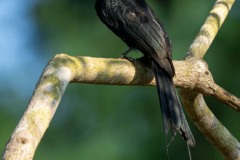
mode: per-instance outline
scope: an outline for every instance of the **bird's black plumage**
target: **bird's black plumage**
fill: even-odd
[[[95,6],[98,15],[102,22],[127,44],[130,48],[134,48],[140,50],[144,55],[144,56],[149,58],[153,63],[158,92],[161,108],[163,118],[164,128],[165,133],[167,136],[170,126],[174,137],[178,131],[187,142],[191,146],[195,146],[195,141],[193,137],[187,122],[172,79],[174,77],[175,73],[174,67],[172,62],[172,58],[171,43],[166,33],[158,19],[152,10],[147,3],[143,0],[97,0]]]

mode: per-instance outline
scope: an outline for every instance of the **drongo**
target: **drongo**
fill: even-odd
[[[136,49],[142,52],[144,56],[149,59],[152,63],[154,71],[157,88],[161,109],[163,120],[164,128],[164,132],[167,138],[167,136],[170,128],[174,137],[179,131],[179,133],[187,143],[187,144],[191,146],[195,146],[195,141],[187,122],[179,99],[173,82],[173,78],[175,74],[175,70],[172,61],[172,57],[171,42],[167,34],[159,20],[156,16],[153,11],[147,3],[143,0],[96,0],[95,8],[98,15],[102,22],[119,37],[129,46],[129,50],[124,53],[123,58],[131,49]]]

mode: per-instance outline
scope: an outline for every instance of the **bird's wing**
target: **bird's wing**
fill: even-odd
[[[147,5],[140,6],[136,6],[132,3],[133,4],[128,4],[118,8],[114,10],[116,16],[114,17],[116,22],[118,22],[119,31],[118,36],[122,37],[123,40],[129,45],[138,49],[146,55],[151,57],[159,64],[161,68],[167,72],[169,76],[173,77],[175,73],[171,58],[172,58],[171,51],[171,43],[161,25],[149,6]]]

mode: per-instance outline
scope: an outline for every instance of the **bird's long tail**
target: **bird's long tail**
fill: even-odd
[[[175,136],[178,131],[180,134],[189,146],[195,146],[195,141],[193,136],[189,127],[182,108],[181,103],[179,99],[172,79],[165,71],[161,69],[157,63],[155,63],[154,66],[155,76],[157,87],[161,109],[164,127],[164,132],[166,137],[167,137],[170,126],[171,128],[173,137],[174,136]]]

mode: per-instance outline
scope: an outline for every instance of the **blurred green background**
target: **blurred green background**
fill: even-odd
[[[94,0],[20,0],[1,0],[0,5],[0,75],[0,120],[1,124],[0,137],[0,150],[2,152],[11,134],[21,117],[29,101],[39,77],[47,62],[56,54],[62,52],[75,56],[112,57],[117,57],[127,49],[126,45],[101,23],[94,10]],[[53,119],[36,152],[34,160],[56,160],[75,159],[90,160],[94,159],[103,160],[107,159],[116,160],[129,159],[148,160],[167,159],[162,123],[156,87],[148,87],[110,86],[81,84],[70,84]],[[173,44],[173,59],[178,60],[182,59],[193,39],[199,30],[215,1],[203,0],[147,0],[164,24]],[[205,58],[216,82],[221,86],[240,98],[240,73],[240,56],[239,52],[240,32],[240,16],[237,9],[240,5],[238,0],[234,6],[208,52]],[[207,102],[214,113],[236,138],[240,139],[240,132],[239,125],[240,117],[238,113],[210,97],[206,97]],[[223,158],[220,154],[201,134],[189,119],[190,125],[198,145],[190,151],[194,160],[207,159],[215,160]],[[187,146],[178,135],[169,148],[169,159],[188,159]]]

